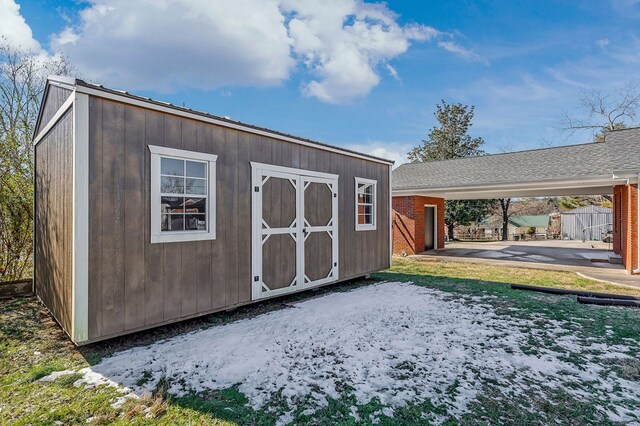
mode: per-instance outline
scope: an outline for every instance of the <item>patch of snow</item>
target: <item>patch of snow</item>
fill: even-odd
[[[353,406],[351,406],[350,409],[350,414],[349,414],[356,422],[360,422],[361,418],[358,412],[357,407]]]
[[[128,399],[139,398],[131,388],[125,387],[120,384],[113,381],[88,367],[77,371],[71,370],[65,370],[53,372],[50,374],[39,379],[38,382],[51,382],[61,377],[73,374],[79,374],[83,376],[79,378],[73,383],[73,387],[79,387],[83,385],[89,389],[101,386],[115,387],[118,392],[124,394],[116,399],[111,405],[112,408],[117,409],[121,408]]]
[[[342,293],[335,293],[294,304],[295,309],[284,309],[221,326],[216,326],[117,353],[82,373],[84,385],[118,384],[137,393],[153,391],[163,377],[168,380],[170,394],[178,395],[239,385],[239,390],[247,396],[253,409],[264,408],[278,392],[285,400],[289,409],[277,422],[282,425],[294,420],[293,411],[300,407],[309,415],[328,404],[327,398],[341,399],[344,384],[352,388],[358,404],[366,404],[376,397],[384,408],[371,415],[370,422],[378,422],[380,415],[393,416],[395,409],[428,399],[454,417],[459,417],[482,392],[486,382],[497,383],[504,397],[524,396],[544,398],[545,387],[558,388],[580,400],[589,401],[596,397],[611,403],[597,409],[612,420],[628,422],[640,421],[639,415],[613,401],[640,400],[640,384],[620,379],[614,372],[603,370],[601,354],[615,353],[616,358],[632,351],[628,346],[582,341],[571,333],[576,323],[549,319],[541,314],[532,314],[526,319],[497,314],[491,303],[496,297],[461,296],[406,283],[381,283]],[[541,341],[554,341],[553,350],[542,345],[531,347],[531,338]],[[360,419],[356,407],[351,407],[351,418]],[[443,420],[428,413],[428,420],[437,422]],[[580,363],[571,363],[571,356],[580,356]],[[137,385],[143,376],[148,380],[142,385]]]

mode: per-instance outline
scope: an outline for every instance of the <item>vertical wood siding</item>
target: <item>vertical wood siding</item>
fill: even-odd
[[[73,183],[72,168],[73,144],[73,112],[71,108],[41,141],[36,147],[35,189],[35,287],[36,293],[49,309],[57,320],[67,332],[71,332],[72,284],[72,187]]]
[[[72,93],[72,91],[67,89],[51,85],[50,84],[46,98],[43,101],[43,105],[41,106],[42,112],[41,119],[36,130],[36,134],[40,132],[48,123]]]
[[[94,340],[251,302],[251,161],[339,174],[339,202],[340,280],[355,277],[389,267],[389,169],[386,165],[333,153],[111,101],[92,97],[90,101],[90,158],[89,339]],[[217,154],[216,240],[195,242],[150,244],[150,156],[148,144]],[[355,231],[355,176],[377,180],[377,205],[378,225],[375,231]]]

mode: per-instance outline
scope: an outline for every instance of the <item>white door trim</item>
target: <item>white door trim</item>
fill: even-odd
[[[329,273],[327,277],[314,281],[306,282],[304,255],[304,242],[308,236],[304,231],[301,235],[303,239],[298,255],[302,262],[302,268],[301,268],[303,280],[301,287],[305,288],[309,288],[313,287],[337,280],[339,276],[338,239],[339,218],[338,217],[338,179],[329,178],[331,179],[306,176],[301,176],[301,213],[299,222],[303,225],[302,230],[311,228],[311,232],[327,232],[330,236],[332,240],[332,265]],[[315,183],[323,183],[330,187],[332,200],[332,217],[329,224],[321,226],[305,226],[304,196],[306,187],[306,182]]]
[[[251,209],[252,219],[252,283],[252,301],[294,292],[339,280],[339,266],[338,253],[339,243],[338,226],[339,222],[338,211],[338,175],[261,163],[251,162],[252,174],[252,205]],[[333,267],[331,273],[327,278],[305,284],[304,247],[304,238],[303,234],[304,220],[304,182],[318,182],[328,184],[332,190],[332,219],[331,226],[314,227],[316,232],[332,232],[332,257]],[[295,285],[267,291],[263,291],[264,284],[262,274],[262,255],[263,235],[290,233],[296,242],[296,274]],[[296,198],[296,213],[295,226],[291,227],[291,232],[284,230],[264,230],[262,222],[262,189],[266,176],[285,179],[295,182]]]

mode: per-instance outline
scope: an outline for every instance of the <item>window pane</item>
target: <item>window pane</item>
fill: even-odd
[[[358,184],[358,188],[357,193],[358,194],[357,199],[359,203],[373,203],[373,192],[374,184]]]
[[[180,214],[163,214],[161,217],[161,231],[184,231],[184,215]]]
[[[180,197],[170,197],[163,196],[161,199],[161,213],[184,213],[184,198]]]
[[[166,175],[171,175],[184,176],[184,160],[175,159],[171,158],[161,158],[161,174]]]
[[[186,185],[185,194],[196,194],[207,195],[207,179],[186,179]]]
[[[363,225],[371,224],[371,216],[370,216],[362,214],[360,215],[358,215],[358,224]]]
[[[190,161],[186,161],[186,177],[193,177],[206,178],[206,163]]]
[[[206,214],[185,214],[185,226],[186,230],[206,230]]]
[[[364,214],[359,214],[358,217],[358,224],[361,225],[372,225],[373,223],[373,217],[372,215]]]
[[[187,198],[184,204],[185,213],[199,213],[201,214],[206,213],[206,198]]]
[[[175,193],[182,194],[184,191],[184,178],[181,177],[163,176],[161,178],[161,193]]]
[[[364,214],[368,215],[372,215],[373,213],[373,207],[370,205],[365,205],[364,208]]]

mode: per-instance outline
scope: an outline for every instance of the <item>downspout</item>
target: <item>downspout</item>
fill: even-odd
[[[637,200],[637,212],[638,218],[636,233],[637,231],[637,242],[636,251],[638,259],[637,269],[633,270],[631,274],[640,274],[640,172],[638,173],[637,194],[636,196]]]

